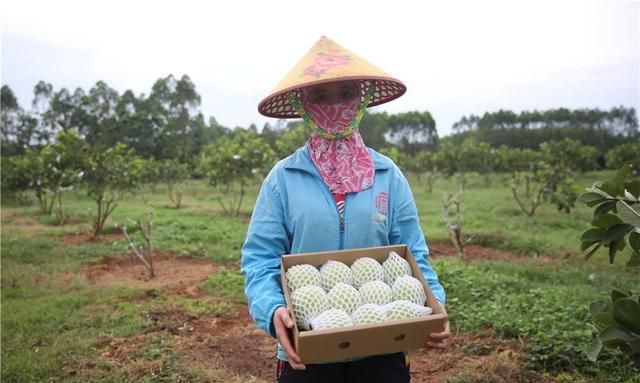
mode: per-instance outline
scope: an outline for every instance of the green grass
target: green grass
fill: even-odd
[[[578,202],[570,214],[559,212],[556,207],[548,203],[540,206],[533,217],[529,217],[520,210],[508,186],[499,176],[493,175],[491,187],[486,187],[482,178],[476,175],[470,175],[463,195],[462,214],[464,219],[463,232],[468,236],[474,236],[473,243],[477,243],[530,255],[559,255],[568,251],[577,253],[580,245],[579,234],[590,227],[592,209]],[[432,193],[428,193],[425,182],[410,176],[410,181],[420,216],[422,228],[428,240],[448,240],[448,235],[442,216],[443,211],[442,200],[444,192],[454,193],[458,191],[460,185],[453,179],[442,179],[437,180]],[[605,177],[605,172],[598,173],[592,172],[576,178],[575,187],[581,192],[600,177]]]
[[[532,261],[520,263],[492,261],[465,263],[457,259],[435,259],[433,263],[449,297],[447,305],[455,329],[465,332],[474,332],[486,327],[494,328],[499,337],[525,340],[529,363],[538,370],[557,373],[565,371],[576,371],[587,376],[595,376],[600,381],[618,382],[637,374],[639,370],[619,368],[626,363],[620,353],[605,351],[598,363],[594,364],[587,359],[585,351],[591,339],[589,305],[592,300],[606,297],[611,288],[628,289],[637,288],[637,273],[621,266],[604,268],[586,263],[567,262],[550,265],[539,265]],[[614,370],[617,375],[610,376]],[[605,375],[600,371],[609,371]]]
[[[105,226],[108,233],[120,231],[114,224],[125,224],[128,218],[144,220],[150,210],[154,213],[154,246],[157,250],[204,257],[224,266],[200,285],[202,292],[212,296],[202,300],[168,295],[158,289],[155,294],[130,288],[108,289],[88,283],[82,275],[83,265],[100,262],[104,256],[123,256],[128,250],[124,239],[107,239],[66,246],[60,239],[64,234],[88,232],[95,203],[80,190],[65,195],[65,210],[74,219],[70,225],[58,226],[54,217],[42,215],[35,204],[25,207],[4,199],[2,208],[10,209],[10,215],[3,212],[1,249],[2,339],[2,382],[69,381],[140,382],[233,380],[238,378],[186,366],[160,335],[149,339],[132,358],[136,360],[159,360],[163,370],[131,375],[100,355],[112,339],[129,337],[149,329],[148,311],[176,308],[197,316],[235,317],[238,303],[246,302],[243,291],[243,280],[237,265],[259,184],[253,184],[244,200],[239,217],[226,217],[216,199],[226,197],[224,191],[211,189],[202,181],[191,181],[184,189],[183,208],[175,209],[162,186],[145,189],[145,197],[128,195],[119,204]],[[435,259],[434,264],[447,291],[448,307],[456,330],[469,333],[490,325],[503,338],[522,338],[526,345],[529,366],[559,379],[585,379],[604,382],[629,381],[634,373],[617,353],[606,350],[598,363],[587,362],[584,352],[591,336],[588,318],[589,301],[605,298],[612,287],[637,289],[637,276],[622,267],[626,254],[611,267],[602,255],[588,261],[574,256],[565,261],[543,264],[536,261],[535,255],[548,255],[561,259],[567,252],[578,254],[580,233],[589,227],[591,210],[579,203],[570,214],[559,213],[552,205],[543,205],[532,219],[520,212],[507,187],[495,176],[491,187],[485,187],[482,178],[475,176],[469,179],[464,197],[464,232],[474,235],[474,242],[495,248],[511,250],[528,256],[517,262],[481,261],[466,265],[455,259]],[[442,192],[458,190],[454,180],[439,180],[432,194],[413,177],[409,177],[424,231],[429,241],[449,239],[442,218]],[[605,177],[604,173],[593,172],[579,177],[576,183],[582,189]],[[136,243],[141,244],[140,234],[130,230]],[[35,230],[24,220],[45,226]],[[451,381],[467,381],[467,376],[462,374]],[[70,282],[61,283],[61,272]]]
[[[238,271],[225,269],[222,269],[215,274],[209,277],[203,284],[201,288],[202,291],[209,294],[231,298],[233,300],[239,302],[246,302],[246,296],[244,295],[243,278],[242,274]]]

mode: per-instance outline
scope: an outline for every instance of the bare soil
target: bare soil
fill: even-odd
[[[2,227],[2,232],[20,231],[39,232],[50,230],[55,227],[43,224],[32,218],[26,215],[21,214],[14,209],[2,207],[0,213],[2,221],[10,221]]]
[[[246,304],[237,304],[235,312],[231,316],[219,317],[212,314],[195,315],[180,308],[155,309],[146,313],[151,324],[144,332],[128,338],[111,338],[104,342],[101,357],[134,376],[162,369],[161,359],[151,359],[140,354],[150,342],[158,343],[160,338],[177,358],[185,369],[207,371],[213,370],[222,371],[232,382],[274,382],[276,341],[257,328],[250,318]],[[457,377],[461,381],[495,383],[514,383],[549,382],[550,380],[526,368],[523,343],[498,339],[490,328],[474,334],[454,334],[448,350],[421,349],[410,352],[412,383],[442,383]],[[183,295],[199,299],[218,299],[199,292],[198,287],[203,280],[219,269],[219,265],[200,258],[180,256],[166,253],[156,253],[155,260],[157,275],[150,279],[142,264],[128,257],[117,258],[105,257],[101,263],[87,266],[83,273],[91,283],[109,286],[123,284],[143,289],[164,288],[168,294]],[[515,254],[470,245],[466,250],[470,260],[496,259],[509,261],[523,259]],[[454,247],[444,243],[429,244],[434,257],[455,255]]]
[[[205,259],[188,256],[179,256],[171,253],[155,252],[153,258],[155,276],[151,278],[145,266],[138,260],[131,256],[121,257],[104,257],[101,263],[86,266],[83,272],[87,280],[91,283],[107,286],[124,285],[135,288],[146,289],[156,289],[165,288],[176,294],[183,294],[189,296],[198,296],[198,286],[210,275],[216,272],[219,266]]]
[[[156,324],[148,331],[130,338],[112,341],[102,353],[103,357],[113,359],[127,371],[134,372],[144,368],[154,368],[149,364],[158,363],[131,357],[144,348],[144,344],[160,336],[169,341],[168,346],[180,356],[181,362],[193,368],[212,369],[228,371],[229,375],[244,377],[245,381],[272,382],[275,374],[275,363],[276,341],[256,328],[249,318],[246,305],[239,305],[237,318],[225,319],[206,316],[197,317],[179,310],[157,311],[150,314]],[[415,350],[410,353],[412,383],[441,383],[455,377],[465,378],[469,382],[513,383],[551,382],[548,378],[526,369],[523,359],[524,345],[517,342],[497,339],[492,330],[488,329],[475,334],[454,335],[449,349],[445,351],[426,349]]]
[[[480,245],[475,245],[471,244],[464,247],[464,259],[467,261],[476,261],[493,260],[515,262],[529,262],[534,261],[538,264],[543,263],[559,263],[564,260],[548,256],[539,256],[534,258],[527,256],[517,254],[512,252],[485,247]],[[451,242],[429,242],[428,246],[430,251],[430,256],[435,258],[442,257],[452,257],[457,256],[456,250]]]

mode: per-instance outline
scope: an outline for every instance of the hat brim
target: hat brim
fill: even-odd
[[[259,103],[258,108],[259,113],[267,117],[280,118],[300,118],[299,114],[293,109],[288,100],[288,94],[293,91],[298,93],[301,88],[322,84],[353,80],[359,80],[361,85],[361,98],[364,99],[365,92],[372,83],[375,87],[373,95],[367,107],[379,105],[393,100],[403,95],[406,91],[406,87],[404,83],[392,77],[376,76],[346,76],[307,82],[302,86],[298,85],[280,90],[268,96]]]

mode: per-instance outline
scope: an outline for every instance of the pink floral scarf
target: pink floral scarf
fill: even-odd
[[[357,129],[344,138],[332,140],[322,137],[314,130],[307,142],[312,161],[318,170],[322,178],[332,193],[345,194],[351,192],[357,192],[372,187],[375,169],[372,158],[364,143],[360,133]],[[329,105],[324,105],[305,102],[305,93],[303,89],[301,100],[305,110],[319,127],[332,134],[343,132],[350,126],[360,107],[360,97],[341,103]]]

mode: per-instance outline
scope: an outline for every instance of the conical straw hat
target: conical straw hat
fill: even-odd
[[[268,96],[261,101],[258,106],[258,112],[268,117],[283,118],[300,118],[298,114],[289,103],[287,95],[290,91],[294,91],[306,86],[346,80],[361,80],[361,89],[363,96],[369,85],[373,84],[375,88],[372,98],[368,106],[373,106],[388,102],[401,96],[406,92],[406,86],[400,81],[333,41],[323,36],[313,46],[277,85]]]

